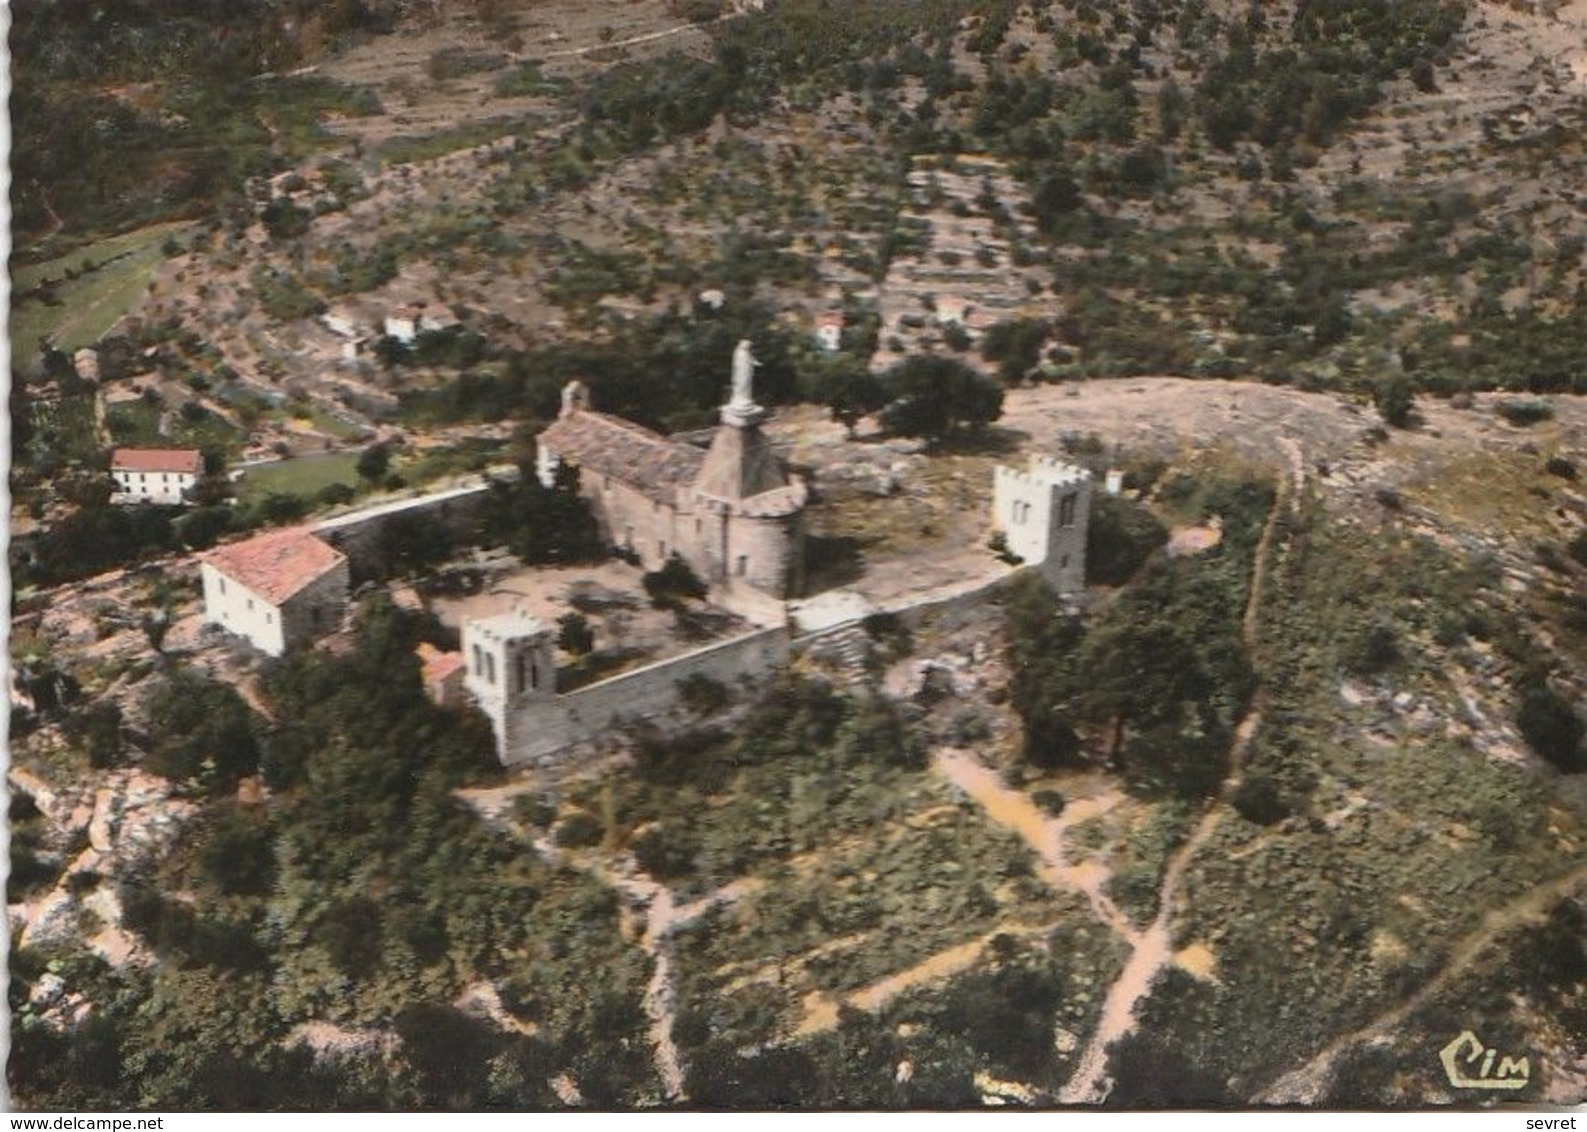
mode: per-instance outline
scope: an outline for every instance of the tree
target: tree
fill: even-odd
[[[872,372],[863,360],[847,353],[820,359],[805,380],[805,395],[808,400],[824,405],[830,410],[833,418],[843,424],[852,440],[858,422],[864,417],[884,407],[888,400],[886,387],[880,377]]]
[[[552,488],[544,487],[532,469],[527,469],[516,484],[498,486],[485,524],[488,537],[497,538],[526,564],[570,564],[595,561],[603,557],[599,526],[587,501],[579,494],[579,469],[563,464],[558,470]]]
[[[365,449],[358,458],[355,469],[360,478],[374,484],[384,478],[390,466],[391,456],[389,447],[383,443],[378,443]]]
[[[91,704],[78,716],[71,717],[67,723],[74,738],[82,742],[91,766],[99,769],[114,765],[122,749],[122,710],[112,701],[98,701]]]
[[[1523,689],[1521,703],[1517,716],[1517,725],[1528,745],[1562,772],[1577,773],[1587,770],[1587,752],[1582,745],[1587,728],[1574,709],[1570,701],[1554,690],[1544,679],[1534,679]]]
[[[1379,383],[1373,391],[1373,399],[1383,420],[1392,427],[1402,429],[1409,428],[1414,407],[1414,391],[1409,379],[1402,374],[1396,374]]]
[[[594,632],[586,618],[580,613],[574,611],[562,615],[557,619],[558,631],[557,646],[575,657],[583,657],[594,649]]]
[[[1089,581],[1104,585],[1122,585],[1135,575],[1156,550],[1168,542],[1168,531],[1147,508],[1129,500],[1100,493],[1093,498],[1087,532],[1086,571]]]
[[[1032,206],[1037,226],[1044,234],[1052,235],[1059,231],[1064,220],[1084,205],[1080,187],[1073,179],[1063,173],[1056,173],[1044,179],[1038,187],[1032,202]]]
[[[948,440],[962,429],[978,430],[1001,416],[1004,393],[1000,385],[957,358],[926,354],[909,357],[888,372],[886,381],[895,399],[883,412],[883,422],[889,431],[898,435],[920,437],[934,444]]]
[[[155,773],[179,781],[202,779],[218,792],[234,787],[238,779],[257,770],[259,750],[254,731],[253,712],[235,690],[193,670],[181,669],[168,676],[151,698],[148,715],[153,729],[148,765]]]
[[[163,642],[170,628],[170,618],[169,611],[163,607],[145,615],[140,622],[147,640],[153,652],[163,655]]]

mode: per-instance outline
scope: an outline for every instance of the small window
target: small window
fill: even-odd
[[[247,608],[251,612],[254,608],[254,603],[253,599],[249,598],[246,602]]]
[[[1075,525],[1077,495],[1071,494],[1064,497],[1060,503],[1060,527],[1071,527]]]
[[[523,654],[519,654],[516,659],[517,677],[517,691],[521,693],[526,690],[527,682],[527,657]]]
[[[273,613],[267,611],[265,619],[267,624],[273,624]]]
[[[1063,569],[1068,569],[1070,562],[1070,555],[1065,555],[1061,557],[1060,568]]]
[[[226,583],[224,578],[222,577],[217,578],[218,588],[218,592],[223,595],[226,593]]]
[[[668,556],[668,548],[665,541],[660,541],[658,544],[659,555],[662,560],[666,560]]]
[[[477,675],[482,674],[483,670],[483,654],[478,644],[472,645],[472,670]]]
[[[494,661],[494,656],[490,654],[486,654],[484,658],[485,662],[485,672],[487,683],[496,684],[496,677]]]
[[[531,661],[530,666],[530,684],[531,688],[538,689],[540,684],[537,664]]]
[[[747,575],[748,565],[748,557],[743,554],[737,557],[735,573],[739,576],[743,576]]]

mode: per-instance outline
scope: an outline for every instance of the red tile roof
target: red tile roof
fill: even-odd
[[[416,650],[421,661],[423,681],[427,686],[441,682],[464,667],[465,659],[461,652],[443,651],[425,642],[421,642]]]
[[[586,410],[573,413],[553,423],[539,435],[538,442],[565,461],[584,470],[616,479],[652,498],[670,499],[673,489],[692,484],[699,473],[705,454],[697,448],[671,440],[633,423],[601,413]]]
[[[297,527],[274,530],[243,541],[222,546],[200,555],[201,561],[209,563],[228,577],[277,606],[347,559],[344,555],[316,537],[308,528]]]
[[[112,454],[111,467],[113,471],[154,472],[177,472],[198,475],[203,471],[202,454],[196,449],[118,448]]]

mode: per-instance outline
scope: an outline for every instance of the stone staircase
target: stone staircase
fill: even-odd
[[[846,689],[856,691],[868,689],[875,683],[876,675],[872,668],[874,653],[874,643],[869,635],[859,623],[852,623],[826,632],[809,644],[805,650],[808,658],[831,675],[835,683]]]

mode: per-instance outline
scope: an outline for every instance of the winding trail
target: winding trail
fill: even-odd
[[[1099,920],[1128,942],[1137,942],[1141,933],[1105,892],[1112,870],[1096,861],[1072,862],[1064,851],[1064,836],[1070,828],[1107,812],[1124,799],[1122,793],[1114,789],[1069,803],[1056,818],[1043,813],[1027,794],[1004,785],[998,774],[971,753],[962,749],[944,748],[933,752],[934,765],[948,780],[980,805],[993,821],[1019,835],[1041,860],[1036,874],[1048,886],[1059,891],[1076,891],[1085,895]]]
[[[1457,942],[1445,964],[1415,992],[1362,1027],[1335,1039],[1303,1066],[1283,1076],[1254,1098],[1254,1103],[1266,1105],[1300,1105],[1317,1103],[1338,1060],[1348,1051],[1391,1032],[1446,988],[1504,934],[1528,921],[1542,917],[1555,902],[1587,883],[1587,863],[1530,889],[1509,904],[1488,911],[1477,928]]]
[[[672,935],[717,906],[734,902],[764,886],[758,878],[741,878],[688,903],[679,903],[670,889],[646,875],[627,853],[603,859],[557,847],[547,836],[537,836],[511,816],[512,800],[542,787],[532,775],[500,787],[458,790],[457,796],[476,810],[483,819],[525,839],[546,862],[567,862],[597,877],[624,895],[626,911],[642,910],[644,929],[637,942],[652,961],[652,975],[641,1001],[648,1020],[655,1067],[669,1103],[686,1101],[684,1065],[673,1037],[677,1014],[675,962],[671,944]]]
[[[1138,1023],[1137,1010],[1164,970],[1174,963],[1173,921],[1178,909],[1179,890],[1190,864],[1212,836],[1228,812],[1228,800],[1242,781],[1245,761],[1262,720],[1268,691],[1259,686],[1248,711],[1235,730],[1228,755],[1228,770],[1217,795],[1208,806],[1190,837],[1174,852],[1165,868],[1158,895],[1158,914],[1148,928],[1134,938],[1132,954],[1105,997],[1101,1019],[1069,1080],[1058,1095],[1060,1103],[1071,1105],[1098,1105],[1105,1101],[1112,1087],[1106,1073],[1107,1052],[1113,1044],[1133,1033]],[[1304,483],[1304,461],[1298,445],[1286,438],[1282,443],[1290,460],[1292,480],[1281,482],[1254,554],[1252,574],[1240,632],[1247,654],[1255,659],[1258,648],[1258,622],[1274,537],[1283,511],[1296,509]]]

